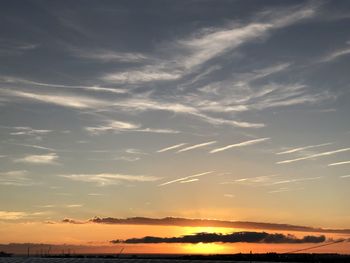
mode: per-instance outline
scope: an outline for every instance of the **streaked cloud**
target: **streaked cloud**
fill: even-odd
[[[98,86],[99,85],[94,86],[90,86],[86,85],[86,86],[69,85],[50,83],[39,82],[21,78],[15,77],[4,76],[0,76],[0,82],[2,82],[8,84],[18,84],[29,85],[35,87],[39,87],[54,88],[58,89],[77,90],[86,91],[107,93],[122,94],[127,93],[127,90],[122,89],[118,88],[109,88]]]
[[[34,164],[57,164],[58,156],[56,153],[49,153],[51,154],[39,155],[28,155],[22,158],[17,159],[13,160],[16,162]]]
[[[277,164],[282,164],[291,163],[304,160],[312,159],[321,157],[326,156],[328,156],[343,152],[350,151],[350,148],[342,148],[344,149],[339,149],[337,150],[320,153],[314,154],[307,156],[302,157],[294,159],[286,160],[277,162]]]
[[[122,161],[133,162],[140,160],[140,157],[130,156],[118,156],[120,157],[115,157],[114,160],[118,160]]]
[[[83,204],[69,204],[64,207],[71,208],[79,208],[83,206]]]
[[[24,170],[14,170],[12,171],[0,172],[0,185],[9,186],[31,186],[35,184],[28,176],[28,171]]]
[[[122,182],[151,182],[156,181],[161,179],[160,177],[144,175],[129,175],[125,174],[109,173],[101,173],[99,174],[73,174],[59,175],[62,177],[75,181],[87,182],[91,183],[95,183],[101,186],[111,185],[115,184],[119,184]]]
[[[183,184],[186,183],[190,183],[195,182],[200,180],[198,178],[192,179],[191,179],[178,182]]]
[[[102,107],[105,105],[104,101],[89,97],[85,97],[80,95],[73,95],[51,94],[45,94],[41,93],[27,92],[16,90],[10,90],[0,89],[0,93],[11,97],[15,97],[19,98],[47,104],[52,104],[60,106],[79,109],[94,108]]]
[[[299,182],[314,180],[318,180],[323,178],[322,176],[319,176],[315,177],[310,177],[302,178],[292,179],[277,181],[270,184],[273,185],[285,184]]]
[[[240,143],[228,145],[224,147],[214,149],[209,152],[211,153],[215,153],[227,150],[232,148],[241,147],[257,144],[268,140],[271,138],[259,138],[261,139],[256,139],[242,142]]]
[[[14,211],[0,211],[0,219],[3,220],[16,220],[24,218],[28,216],[28,213],[24,212]]]
[[[320,62],[329,62],[342,58],[342,57],[350,55],[350,49],[348,46],[347,48],[341,49],[339,49],[330,53],[320,60]]]
[[[186,183],[191,182],[198,181],[198,177],[209,174],[213,173],[213,171],[209,171],[205,172],[188,176],[180,178],[163,183],[158,185],[159,186],[163,186],[179,182],[179,183],[184,182]],[[197,179],[193,181],[192,180],[193,178]]]
[[[339,162],[328,164],[328,166],[335,166],[347,164],[350,164],[350,161],[341,161],[343,162]]]
[[[179,153],[188,151],[204,147],[211,145],[217,142],[215,141],[209,141],[209,142],[197,144],[181,149],[176,152]]]
[[[350,178],[350,175],[342,175],[344,176],[340,176],[340,178]]]
[[[12,135],[35,135],[33,136],[47,134],[53,132],[52,130],[42,129],[36,129],[29,127],[7,127],[16,130],[10,133]]]
[[[94,127],[86,127],[85,129],[90,133],[94,135],[99,135],[108,131],[121,132],[119,131],[132,130],[137,129],[141,127],[141,126],[142,125],[129,122],[122,121],[118,121],[112,120],[114,121],[108,121],[107,125],[105,125]]]
[[[174,145],[158,150],[157,152],[159,153],[164,152],[175,149],[179,148],[187,144],[188,143],[182,143]]]
[[[75,56],[82,58],[93,60],[99,62],[141,62],[146,60],[149,59],[145,54],[132,52],[117,52],[112,50],[100,49],[88,49],[70,48],[70,49]]]
[[[331,145],[333,143],[323,143],[325,144],[312,145],[306,146],[295,148],[294,148],[284,151],[276,153],[276,155],[280,155],[293,153],[298,152],[309,149],[320,147]]]

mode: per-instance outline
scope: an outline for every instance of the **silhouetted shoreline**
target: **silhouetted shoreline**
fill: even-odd
[[[236,254],[220,254],[206,255],[162,254],[125,254],[121,255],[109,254],[77,254],[73,255],[67,254],[36,256],[30,256],[29,258],[48,259],[56,258],[57,259],[61,258],[64,259],[73,258],[80,259],[78,258],[87,259],[115,259],[116,261],[124,259],[134,260],[146,260],[148,261],[153,259],[158,261],[162,259],[167,261],[172,260],[197,261],[231,261],[262,262],[340,262],[350,262],[350,255],[346,254],[323,253],[321,254],[315,253],[287,254],[271,253],[251,254],[240,253]],[[28,258],[24,255],[15,255],[4,252],[0,252],[0,256],[4,258],[5,257],[18,258],[16,257]]]

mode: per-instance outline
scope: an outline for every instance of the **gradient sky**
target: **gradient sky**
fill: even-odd
[[[10,227],[32,222],[59,221],[66,217],[84,220],[97,216],[125,217],[142,216],[158,218],[169,216],[296,224],[317,227],[350,228],[350,123],[349,119],[350,109],[350,1],[218,1],[200,0],[186,1],[5,1],[1,2],[0,15],[0,231],[11,237]]]

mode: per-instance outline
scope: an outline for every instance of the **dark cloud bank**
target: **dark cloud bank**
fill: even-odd
[[[198,233],[191,235],[186,235],[179,237],[158,237],[148,236],[141,238],[134,238],[123,240],[114,240],[110,243],[125,243],[129,244],[148,243],[212,243],[216,242],[229,243],[236,243],[240,242],[251,243],[287,243],[291,244],[312,243],[321,243],[326,241],[326,237],[324,235],[320,236],[305,236],[302,238],[298,238],[292,235],[286,235],[278,233],[271,234],[264,232],[236,232],[231,234],[211,233]]]
[[[81,221],[67,218],[61,221],[65,223],[78,224],[90,223],[109,224],[141,225],[152,225],[175,226],[211,227],[239,228],[246,229],[264,229],[268,230],[289,231],[314,232],[323,233],[331,233],[350,234],[350,229],[331,229],[317,228],[306,226],[300,226],[287,224],[267,223],[257,222],[235,221],[209,220],[211,219],[191,219],[170,217],[160,218],[159,219],[155,218],[138,217],[126,218],[119,218],[107,217],[105,218],[95,217],[86,221]]]

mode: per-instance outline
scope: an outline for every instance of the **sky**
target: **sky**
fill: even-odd
[[[129,245],[127,239],[146,236],[175,237],[203,232],[227,233],[218,224],[209,225],[214,228],[157,224],[152,226],[139,222],[134,224],[96,222],[93,217],[123,219],[132,217],[202,219],[308,226],[307,232],[313,228],[342,229],[341,235],[350,235],[345,230],[350,228],[350,123],[349,119],[350,107],[350,1],[259,1],[255,0],[111,1],[17,1],[3,0],[0,11],[0,243],[100,244],[110,246],[112,240],[121,240],[135,252],[172,252],[174,247]],[[175,251],[220,252],[220,242],[211,242],[212,249],[186,250],[186,245]],[[261,251],[278,249],[265,238],[260,243]],[[244,251],[239,243],[225,251]],[[86,233],[88,227],[95,227],[98,234]],[[274,231],[293,231],[287,228],[267,228]],[[51,235],[35,235],[41,228]],[[281,251],[298,245],[287,245]],[[341,252],[350,252],[339,245]],[[129,229],[142,229],[136,233]]]

